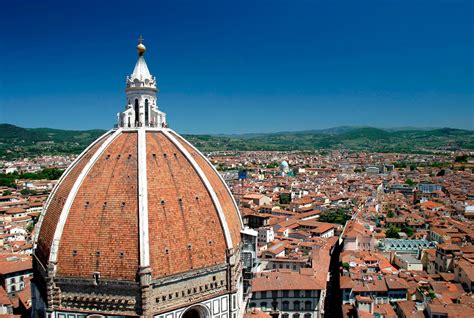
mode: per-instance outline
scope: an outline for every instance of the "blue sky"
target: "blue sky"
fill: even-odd
[[[167,112],[170,126],[181,133],[241,133],[315,129],[346,125],[366,125],[380,127],[449,127],[474,129],[474,28],[473,1],[316,1],[254,1],[66,1],[16,1],[3,2],[0,18],[0,121],[26,127],[48,127],[70,129],[111,128],[125,104],[125,77],[132,71],[137,57],[135,47],[140,33],[145,39],[147,64],[158,80],[160,109]]]

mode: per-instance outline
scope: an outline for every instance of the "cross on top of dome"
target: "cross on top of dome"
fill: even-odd
[[[141,56],[145,53],[146,49],[145,45],[143,43],[144,38],[143,38],[141,34],[138,40],[137,50],[139,54],[139,56]]]

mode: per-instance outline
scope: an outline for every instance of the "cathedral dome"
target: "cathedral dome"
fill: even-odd
[[[134,280],[140,268],[149,264],[152,278],[159,278],[227,262],[225,250],[237,248],[240,242],[241,226],[239,212],[227,187],[213,167],[202,154],[183,138],[169,128],[157,129],[128,129],[120,128],[109,132],[94,142],[64,174],[48,201],[42,221],[37,244],[36,255],[43,265],[56,264],[56,275],[91,278],[95,272],[100,273],[102,279]]]
[[[118,114],[118,125],[93,142],[64,173],[48,199],[37,225],[34,250],[34,295],[37,300],[41,299],[43,303],[34,305],[37,315],[44,316],[37,310],[99,313],[109,315],[153,315],[171,310],[204,313],[198,317],[207,317],[213,311],[201,301],[212,299],[221,302],[229,315],[242,307],[238,304],[231,307],[232,298],[242,289],[240,270],[241,231],[243,227],[238,208],[227,185],[206,157],[181,136],[168,127],[165,114],[158,110],[155,84],[146,86],[149,77],[134,78],[135,87],[126,86],[127,102],[124,112]],[[140,53],[136,68],[149,71]]]

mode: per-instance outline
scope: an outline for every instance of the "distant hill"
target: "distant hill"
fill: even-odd
[[[306,150],[329,149],[345,149],[358,151],[363,150],[378,152],[424,153],[436,150],[447,150],[474,149],[474,131],[446,128],[428,130],[424,129],[393,130],[368,127],[339,127],[330,129],[292,132],[284,132],[267,134],[214,136],[210,135],[188,135],[187,138],[203,151],[222,150]]]
[[[64,130],[45,128],[37,128],[33,129],[27,128],[23,128],[8,124],[0,124],[0,159],[12,159],[26,157],[31,157],[46,154],[75,154],[79,153],[98,137],[103,134],[106,130],[88,130],[82,131]]]
[[[430,129],[426,128],[418,129],[409,127],[396,129],[384,129],[369,127],[356,127],[343,126],[328,129],[270,133],[233,135],[185,135],[186,138],[203,151],[234,150],[307,150],[330,149],[344,149],[358,151],[364,150],[378,152],[425,153],[437,150],[445,150],[474,149],[474,131],[448,128],[442,128]],[[10,159],[36,156],[46,154],[78,154],[93,141],[105,132],[105,130],[91,130],[79,131],[42,128],[31,129],[23,128],[8,124],[0,124],[0,159]]]

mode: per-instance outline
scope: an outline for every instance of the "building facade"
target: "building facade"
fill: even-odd
[[[0,286],[10,295],[14,295],[21,291],[25,288],[25,280],[32,276],[31,257],[27,256],[12,255],[1,259],[0,262]]]
[[[286,271],[288,272],[265,272],[256,277],[252,281],[252,298],[249,305],[250,309],[258,309],[269,314],[275,318],[315,318],[323,316],[324,297],[322,291],[326,288],[314,276],[303,273]]]

